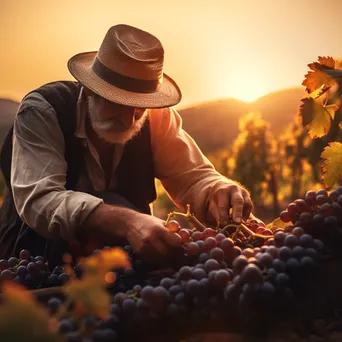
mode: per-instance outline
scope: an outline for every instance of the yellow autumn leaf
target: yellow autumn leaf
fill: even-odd
[[[323,86],[327,89],[334,85],[336,83],[334,79],[327,71],[335,69],[335,60],[331,57],[318,57],[318,62],[314,62],[307,65],[311,70],[305,75],[305,79],[301,84],[306,87],[306,91],[310,94]]]
[[[336,110],[338,110],[338,106],[335,104],[325,106],[318,100],[309,97],[303,99],[299,110],[299,114],[301,118],[303,126],[308,128],[311,139],[323,137],[329,132],[331,124],[331,120],[334,118]]]
[[[342,143],[336,142],[331,142],[322,152],[321,156],[324,160],[321,167],[322,176],[322,180],[325,187],[331,187],[338,180],[342,180]]]
[[[113,248],[111,249],[103,250],[95,255],[89,257],[84,260],[84,264],[87,272],[88,271],[101,273],[103,276],[108,272],[114,269],[130,267],[130,264],[127,253],[123,250],[119,248]]]
[[[325,87],[324,83],[320,88],[317,89],[312,92],[311,92],[309,96],[314,99],[316,99],[327,92],[330,88],[331,87]]]
[[[4,283],[2,286],[2,300],[0,306],[0,341],[13,342],[23,341],[28,342],[61,342],[62,340],[60,336],[50,330],[49,315],[45,308],[38,303],[33,296],[32,293],[21,286],[12,282]]]
[[[269,229],[273,231],[278,228],[284,228],[290,224],[288,223],[283,222],[280,218],[277,218],[274,220],[266,226]]]
[[[319,64],[328,68],[335,68],[335,61],[332,57],[328,56],[329,57],[323,57],[319,56],[318,59]]]
[[[78,316],[93,315],[102,319],[108,318],[110,314],[110,308],[111,298],[110,294],[106,290],[106,285],[105,280],[98,276],[86,275],[82,280],[74,279],[71,280],[63,286],[63,290],[67,297],[69,301],[73,302],[77,310],[73,313]]]

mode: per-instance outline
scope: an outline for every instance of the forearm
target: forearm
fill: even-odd
[[[108,245],[116,243],[121,244],[127,242],[127,235],[129,230],[134,224],[141,214],[133,210],[117,206],[114,206],[103,203],[96,207],[84,222],[83,225],[78,228],[75,236],[78,241],[82,242],[91,240],[96,241],[102,245],[108,244]]]

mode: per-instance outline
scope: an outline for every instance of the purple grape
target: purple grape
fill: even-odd
[[[192,279],[188,281],[185,286],[186,292],[190,294],[191,295],[197,295],[200,291],[200,285],[198,281],[199,280]]]
[[[23,249],[19,254],[19,258],[22,260],[25,260],[32,261],[30,260],[31,254],[27,249]]]
[[[136,303],[133,299],[129,298],[128,298],[126,299],[125,299],[122,305],[122,307],[124,314],[131,315],[133,314],[136,309]]]
[[[301,246],[295,246],[292,250],[292,256],[295,258],[300,260],[303,256],[304,256],[305,252],[304,248]]]
[[[0,280],[4,281],[5,280],[12,280],[14,277],[14,275],[11,270],[7,269],[6,269],[2,271],[1,270],[0,279]]]
[[[10,259],[9,257],[8,264],[10,268],[14,268],[19,262],[17,258],[15,257],[11,257]]]
[[[57,313],[58,310],[62,304],[62,302],[59,298],[53,297],[48,300],[48,304],[47,305],[51,314],[53,314]]]
[[[284,246],[279,249],[279,259],[283,261],[286,261],[291,257],[292,253],[290,248],[286,246]]]
[[[217,247],[216,247],[212,249],[209,254],[211,258],[212,258],[219,262],[223,261],[224,257],[224,253],[221,248]]]
[[[278,273],[275,279],[275,284],[277,288],[279,288],[284,289],[288,287],[290,283],[290,279],[288,275],[285,273]]]
[[[292,231],[292,234],[296,236],[298,238],[305,233],[305,232],[302,227],[301,227],[297,226],[299,227],[294,227]]]
[[[230,274],[228,271],[221,269],[222,270],[218,270],[215,275],[215,284],[221,287],[222,287],[226,286],[231,279]]]
[[[284,242],[285,246],[290,247],[288,248],[292,248],[296,246],[297,244],[298,246],[298,239],[295,235],[291,234],[288,234],[285,238]]]
[[[212,259],[210,259],[206,261],[204,265],[205,271],[208,273],[213,270],[217,270],[220,269],[220,265],[217,260]]]
[[[316,203],[316,192],[314,191],[310,190],[306,192],[305,197],[305,201],[310,205],[315,205]]]
[[[206,277],[206,273],[203,269],[199,268],[195,268],[192,272],[192,277],[197,280],[200,280]]]
[[[154,296],[154,288],[152,286],[148,285],[144,287],[143,287],[141,291],[141,298],[147,301],[147,302],[151,302],[153,300]],[[191,278],[191,274],[190,272],[190,276]]]
[[[257,266],[253,264],[249,264],[242,270],[241,275],[241,279],[245,282],[249,284],[254,284],[259,283],[263,281],[263,279],[261,271]]]
[[[257,260],[261,267],[269,268],[272,264],[273,260],[273,258],[270,254],[266,253],[262,253],[258,256]]]
[[[165,289],[169,289],[173,284],[174,286],[175,280],[167,277],[166,277],[162,279],[160,283],[160,286],[164,287]],[[136,293],[138,291],[136,291],[133,289]]]
[[[58,277],[58,281],[63,285],[69,281],[70,277],[67,273],[61,273]]]
[[[202,253],[199,255],[198,262],[203,264],[208,260],[209,260],[210,257],[208,253]]]
[[[284,242],[286,235],[284,232],[277,232],[274,236],[275,246],[280,247],[284,245]]]
[[[248,264],[248,260],[245,256],[241,255],[234,259],[233,264],[233,268],[236,272],[240,273]]]
[[[286,268],[286,266],[285,262],[277,258],[278,259],[274,259],[272,263],[272,268],[273,268],[278,272],[285,272]]]
[[[190,267],[188,266],[183,266],[179,271],[177,275],[177,279],[185,281],[191,279],[192,277],[192,271]]]
[[[24,278],[28,272],[27,267],[22,265],[18,267],[16,273],[19,277]]]
[[[306,248],[313,247],[313,239],[311,235],[307,234],[303,234],[299,239],[299,243],[302,247]]]

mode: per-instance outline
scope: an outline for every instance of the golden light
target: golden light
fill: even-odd
[[[229,93],[229,97],[237,98],[237,99],[248,102],[251,102],[264,95],[268,92],[265,89],[264,85],[260,79],[247,75],[247,76],[235,78],[234,80],[231,80],[230,90]]]

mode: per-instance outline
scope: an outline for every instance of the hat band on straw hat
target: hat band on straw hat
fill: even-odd
[[[110,69],[103,64],[101,62],[98,58],[95,58],[92,67],[93,71],[101,78],[108,83],[121,89],[133,92],[142,93],[152,93],[157,91],[160,86],[162,82],[162,78],[155,80],[145,80],[132,78],[118,73]]]

